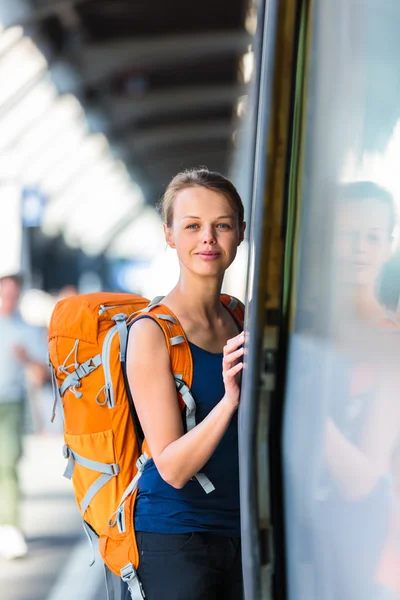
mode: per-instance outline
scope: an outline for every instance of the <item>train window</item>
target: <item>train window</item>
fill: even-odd
[[[379,600],[400,598],[400,409],[399,392],[400,320],[399,185],[400,127],[400,3],[396,0],[338,0],[326,2],[315,0],[308,26],[308,73],[306,85],[306,105],[302,133],[302,163],[292,282],[292,316],[288,347],[284,412],[283,453],[287,580],[289,600]]]

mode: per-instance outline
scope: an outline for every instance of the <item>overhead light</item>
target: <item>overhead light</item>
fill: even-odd
[[[22,232],[20,212],[20,188],[14,183],[10,182],[0,187],[2,214],[0,221],[0,276],[15,273],[21,271],[21,254]]]
[[[0,53],[4,53],[8,48],[15,44],[18,40],[22,38],[23,34],[23,28],[19,26],[14,26],[16,27],[11,27],[5,30],[2,30],[0,34]]]
[[[0,88],[0,107],[21,89],[21,88],[35,77],[46,70],[47,66],[47,62],[35,45],[29,38],[24,38],[9,50],[0,62],[0,80],[2,84]]]
[[[254,68],[254,53],[250,45],[248,51],[242,56],[240,69],[241,71],[242,79],[244,83],[249,83],[251,80]]]
[[[161,217],[153,207],[146,206],[132,222],[118,235],[110,246],[107,255],[111,258],[131,258],[152,259],[157,253],[161,251],[165,244]]]
[[[236,106],[236,113],[239,118],[243,118],[245,115],[248,97],[247,95],[243,95],[238,98]]]
[[[18,159],[22,168],[31,161],[32,157],[36,157],[38,152],[47,147],[54,137],[63,135],[78,119],[83,119],[84,115],[83,109],[77,99],[71,95],[62,97],[53,104],[52,108],[44,118],[40,120],[36,126],[30,129],[26,136],[23,137],[18,145]]]
[[[56,88],[48,81],[45,80],[40,82],[22,98],[22,99],[6,112],[0,120],[1,133],[0,140],[0,149],[6,148],[20,136],[27,133],[28,128],[49,111],[56,98]]]
[[[245,27],[248,33],[254,36],[256,32],[257,24],[257,7],[254,1],[249,7],[246,13],[245,22]]]
[[[47,327],[52,313],[57,300],[52,295],[41,290],[32,288],[26,291],[21,297],[20,308],[21,314],[25,322],[37,327]]]
[[[59,233],[73,211],[77,210],[77,205],[86,202],[86,198],[91,196],[99,181],[104,181],[112,172],[114,165],[112,160],[106,156],[101,158],[98,162],[90,166],[88,170],[80,177],[76,179],[59,195],[52,199],[48,204],[45,211],[42,227],[45,234],[52,235],[56,235]]]
[[[179,263],[177,257],[176,251],[167,246],[163,252],[157,250],[147,269],[141,271],[141,278],[137,278],[137,285],[143,295],[148,298],[154,298],[155,296],[167,294],[171,287],[171,283],[177,282],[179,277]]]
[[[65,240],[72,245],[81,247],[86,253],[97,254],[102,251],[109,239],[111,233],[116,225],[124,218],[128,219],[129,215],[136,209],[143,204],[144,200],[140,193],[135,194],[126,186],[125,182],[121,182],[114,176],[104,181],[99,180],[84,203],[80,205],[79,209],[71,213],[67,222],[63,228]]]
[[[45,193],[49,196],[50,203],[53,197],[60,196],[64,188],[72,182],[79,176],[79,173],[84,173],[104,156],[108,146],[106,138],[101,134],[97,134],[86,137],[75,151],[70,153],[61,163],[55,166],[45,176],[41,184]]]
[[[21,180],[25,183],[33,182],[39,185],[47,173],[51,172],[54,166],[61,162],[61,167],[63,164],[63,158],[69,155],[73,155],[75,151],[83,141],[87,131],[85,124],[79,121],[71,124],[67,130],[58,136],[54,136],[49,145],[32,160],[27,164],[23,166],[21,174]]]

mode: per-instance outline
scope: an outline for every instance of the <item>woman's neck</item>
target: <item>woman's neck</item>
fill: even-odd
[[[365,287],[360,289],[360,293],[357,295],[357,299],[356,303],[358,314],[364,319],[371,321],[377,321],[381,319],[385,314],[385,310],[383,306],[379,303],[375,296],[375,292],[369,288]]]
[[[172,310],[175,307],[182,310],[190,310],[191,313],[197,315],[201,318],[209,319],[216,315],[222,314],[222,307],[220,297],[223,279],[211,277],[207,278],[203,277],[197,277],[191,274],[185,275],[181,274],[177,284],[165,299],[165,304],[170,305]]]

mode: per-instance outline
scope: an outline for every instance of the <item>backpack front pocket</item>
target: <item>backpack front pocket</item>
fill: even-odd
[[[111,513],[118,502],[118,492],[115,478],[119,472],[119,466],[115,461],[113,430],[79,435],[65,434],[64,456],[68,459],[68,464],[64,475],[72,480],[78,505],[83,518],[96,532],[100,533],[107,522]]]

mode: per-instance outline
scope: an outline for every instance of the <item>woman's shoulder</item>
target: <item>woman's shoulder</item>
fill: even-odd
[[[138,354],[157,353],[166,351],[166,347],[165,343],[164,334],[160,326],[156,320],[149,315],[143,315],[135,320],[130,327],[128,345],[130,352],[134,349]]]

